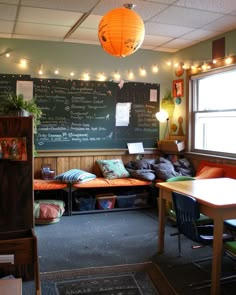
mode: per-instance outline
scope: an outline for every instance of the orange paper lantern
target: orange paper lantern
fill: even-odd
[[[144,39],[145,31],[143,20],[141,18],[137,13],[130,9],[125,7],[113,9],[104,16],[101,20],[99,25],[98,34],[99,40],[104,50],[108,53],[114,56],[120,57],[124,57],[133,54],[141,45]]]

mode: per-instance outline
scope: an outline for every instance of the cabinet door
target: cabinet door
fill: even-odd
[[[33,210],[33,174],[32,176],[33,168],[33,121],[31,116],[29,117],[0,117],[0,142],[2,142],[4,138],[8,138],[8,146],[10,141],[15,139],[19,143],[26,143],[22,146],[19,144],[18,149],[22,149],[18,153],[24,152],[24,156],[20,159],[13,153],[12,157],[8,156],[4,159],[0,159],[0,232],[20,230],[34,227]]]

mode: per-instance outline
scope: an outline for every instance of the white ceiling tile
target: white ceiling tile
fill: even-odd
[[[1,0],[1,2],[0,0],[1,4],[16,5],[18,5],[20,1],[21,0]]]
[[[156,14],[168,7],[168,6],[164,4],[138,0],[133,0],[131,4],[135,4],[134,11],[138,14],[139,14],[143,21],[149,20],[151,18]],[[104,16],[106,13],[113,9],[117,8],[122,7],[126,4],[127,4],[127,0],[102,0],[95,8],[93,12],[95,14]]]
[[[36,40],[52,41],[56,41],[61,42],[63,41],[63,38],[59,37],[45,36],[41,37],[43,36],[32,35],[20,34],[15,34],[14,33],[13,38],[17,39],[21,39]]]
[[[49,9],[35,8],[27,7],[23,7],[20,9],[19,16],[19,21],[22,22],[40,23],[45,24],[52,24],[57,25],[72,26],[82,15],[81,13],[69,12],[55,10]]]
[[[141,44],[143,45],[139,48],[147,50],[152,50],[156,47],[152,45],[147,45]]]
[[[170,48],[174,48],[178,49],[176,48],[182,49],[182,48],[191,46],[197,43],[197,41],[182,39],[175,39],[171,41],[166,43],[166,44],[163,45],[166,47]]]
[[[234,10],[236,10],[236,1],[234,0],[223,0],[225,1],[219,0],[194,0],[180,0],[176,2],[175,5],[191,8],[202,10],[204,10],[214,12],[224,13],[227,14],[233,11]]]
[[[155,2],[169,5],[172,4],[173,4],[177,1],[175,0],[146,0],[146,2],[150,1],[151,2]]]
[[[177,26],[159,23],[148,22],[146,23],[145,24],[145,32],[150,35],[168,36],[171,37],[177,37],[192,31],[194,29],[189,27]]]
[[[70,35],[70,39],[74,39],[91,41],[95,40],[93,41],[99,42],[98,35],[98,34],[97,30],[90,29],[86,29],[80,28],[75,31],[75,32]]]
[[[97,34],[98,26],[103,15],[112,9],[128,4],[127,0],[36,0],[0,0],[0,37],[9,38],[16,38],[38,40],[49,40],[99,45]],[[144,41],[141,48],[158,51],[174,52],[202,41],[224,33],[236,28],[236,0],[132,0],[132,3],[136,5],[134,9],[141,17],[144,21],[146,34]],[[78,24],[78,28],[72,33],[70,37],[64,40],[64,36],[72,29],[74,25],[87,12],[87,18],[82,22]]]
[[[91,9],[98,1],[98,0],[48,0],[21,0],[21,5],[32,7],[38,7],[51,9],[67,11],[80,12],[84,13]]]
[[[171,37],[155,36],[149,35],[145,35],[145,37],[143,43],[144,46],[151,46],[149,45],[156,47],[156,46],[160,46],[160,45],[169,41],[173,39]]]
[[[16,16],[17,8],[17,6],[16,5],[12,5],[0,4],[0,19],[3,20],[14,20]]]
[[[161,47],[157,47],[153,49],[155,51],[159,51],[173,53],[178,51],[180,49],[175,48]]]
[[[225,32],[225,30],[228,31],[236,28],[236,16],[228,15],[226,15],[215,21],[203,27],[204,29],[209,30],[214,30],[220,32]]]
[[[13,36],[11,34],[3,33],[0,32],[0,38],[10,38]]]
[[[100,42],[99,41],[91,40],[87,40],[79,39],[67,38],[69,39],[65,39],[64,42],[69,43],[74,43],[85,44],[96,45],[100,45]]]
[[[94,29],[98,29],[99,24],[102,18],[102,16],[95,15],[92,15],[88,16],[86,20],[82,23],[80,27],[83,28]]]
[[[15,34],[25,35],[29,35],[37,37],[41,36],[42,38],[45,37],[64,37],[64,35],[68,32],[69,28],[70,27],[57,26],[53,25],[37,24],[30,24],[30,26],[29,27],[27,23],[20,23],[22,22],[18,23],[15,30]]]
[[[21,0],[1,0],[1,3],[3,3],[11,5],[18,5],[20,1]]]
[[[196,29],[198,30],[195,30],[182,36],[183,39],[193,40],[200,41],[198,42],[211,38],[220,34],[220,32],[216,31],[205,30],[201,29]]]
[[[1,32],[5,33],[9,34],[7,33],[12,33],[13,28],[14,26],[14,22],[10,21],[1,21],[0,19],[0,34]]]
[[[198,28],[209,23],[222,16],[222,14],[203,11],[190,9],[181,7],[171,6],[152,19],[151,21],[163,23],[168,24],[183,26],[195,28]]]

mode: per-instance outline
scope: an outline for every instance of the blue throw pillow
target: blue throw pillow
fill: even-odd
[[[67,183],[80,183],[84,182],[89,181],[96,178],[96,175],[79,169],[73,169],[69,170],[56,176],[55,179],[60,182]]]

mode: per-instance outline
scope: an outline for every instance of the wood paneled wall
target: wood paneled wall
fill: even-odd
[[[70,169],[75,169],[73,168],[84,170],[93,173],[97,175],[101,175],[98,166],[94,164],[96,164],[96,160],[103,159],[121,159],[125,163],[136,159],[136,155],[129,155],[125,149],[125,151],[121,150],[114,150],[116,151],[109,150],[105,151],[105,150],[101,151],[95,150],[96,151],[78,152],[78,154],[71,152],[57,152],[59,153],[53,152],[54,153],[47,152],[38,154],[34,159],[34,178],[41,178],[40,170],[43,164],[51,164],[51,169],[55,170],[55,176]],[[154,149],[149,151],[145,151],[144,158],[157,158],[158,156],[157,150]]]
[[[103,159],[122,159],[123,163],[127,163],[128,162],[136,159],[136,155],[129,155],[127,150],[90,150],[86,151],[74,152],[69,151],[61,152],[63,151],[43,152],[39,153],[37,157],[34,158],[34,178],[41,178],[40,170],[43,164],[50,164],[52,169],[55,170],[55,175],[59,174],[68,170],[76,168],[90,172],[102,177],[100,170],[96,164],[96,160]],[[215,156],[189,153],[180,154],[187,158],[191,163],[196,170],[201,160],[205,160],[220,163],[228,164],[232,165],[236,165],[236,159],[230,159],[222,158]],[[144,158],[150,158],[154,159],[160,157],[161,153],[158,153],[157,149],[147,149],[144,154]]]

